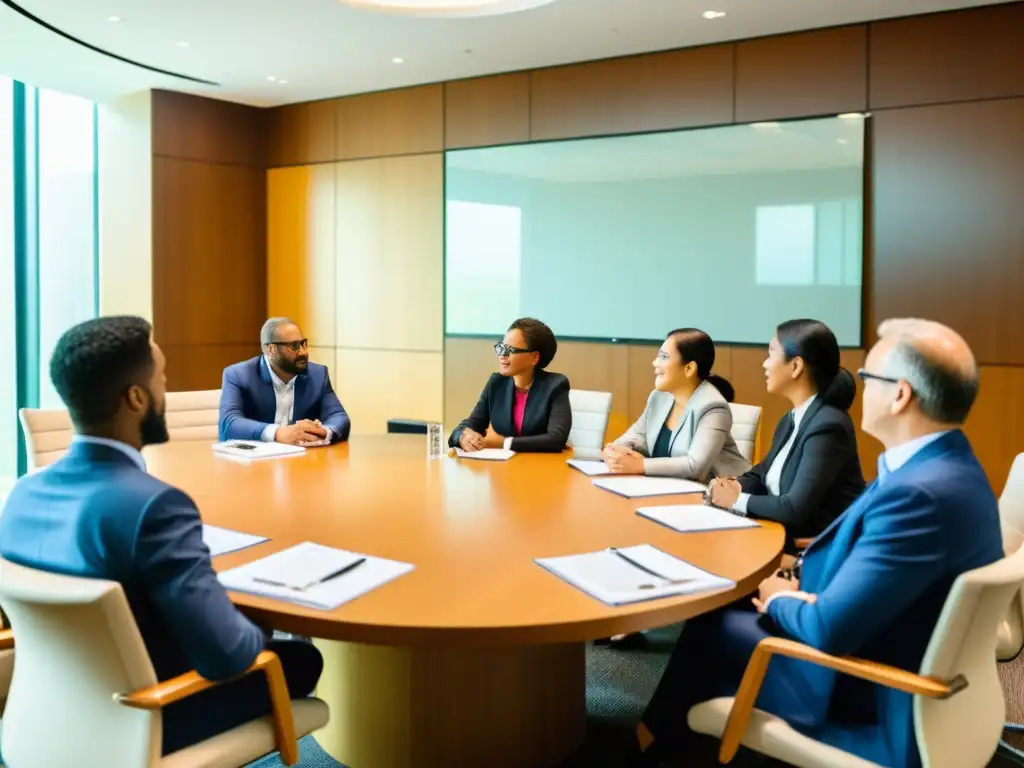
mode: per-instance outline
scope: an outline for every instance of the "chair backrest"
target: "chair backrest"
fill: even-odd
[[[759,442],[760,424],[762,408],[758,406],[730,403],[733,417],[733,423],[731,434],[741,454],[750,462],[754,464]]]
[[[13,679],[5,711],[0,749],[7,764],[24,768],[51,768],[55,766],[149,766],[159,760],[161,747],[161,714],[127,707],[116,702],[114,694],[131,692],[157,683],[156,674],[120,585],[109,581],[68,576],[41,571],[0,560],[0,602],[10,618],[17,640]]]
[[[65,454],[71,443],[73,436],[73,427],[68,411],[63,409],[47,410],[23,408],[19,412],[19,417],[25,438],[28,457],[28,467],[31,472],[56,462]]]
[[[1011,556],[990,565],[962,574],[954,583],[927,648],[920,671],[922,675],[950,679],[962,674],[967,686],[947,700],[916,696],[914,702],[914,717],[916,737],[924,768],[959,768],[963,766],[987,764],[996,749],[1003,730],[1005,711],[1004,695],[997,670],[996,647],[999,627],[1011,602],[1024,584],[1024,547]]]
[[[999,501],[999,506],[1004,552],[1008,556],[1018,551],[1024,543],[1024,452],[1015,458],[1002,494]],[[997,653],[999,659],[1010,659],[1016,656],[1024,645],[1024,590],[1012,603],[1002,629]]]
[[[171,440],[178,441],[187,440],[216,442],[218,438],[218,425],[221,390],[212,390],[185,392],[167,392],[166,397],[166,420]]]
[[[571,389],[569,395],[572,418],[572,426],[569,437],[569,444],[574,447],[593,450],[603,448],[612,401],[612,393],[605,392]]]

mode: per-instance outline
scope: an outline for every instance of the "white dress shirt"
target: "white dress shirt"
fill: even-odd
[[[85,443],[105,446],[120,451],[133,461],[143,472],[147,472],[147,468],[142,454],[132,446],[122,442],[106,438],[82,435],[75,435],[72,440],[72,444],[79,443]]]
[[[796,441],[800,425],[807,411],[817,396],[813,395],[799,406],[791,411],[794,423],[793,428],[787,440],[774,459],[765,477],[765,485],[768,491],[769,495],[776,496],[780,495],[780,484],[782,471]],[[733,506],[733,510],[746,515],[750,494],[741,493],[737,501]]]
[[[288,382],[284,382],[276,373],[269,360],[264,357],[274,388],[276,407],[274,423],[268,424],[261,435],[261,439],[266,442],[274,442],[278,428],[292,423],[294,414],[295,386],[298,376],[293,376]],[[327,435],[323,442],[329,443],[333,435],[331,427],[324,426]]]

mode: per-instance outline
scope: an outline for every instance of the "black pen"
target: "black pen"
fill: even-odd
[[[260,583],[272,586],[277,586],[292,589],[298,591],[304,591],[340,576],[352,570],[366,562],[367,557],[360,557],[354,561],[312,582],[300,587],[295,586],[281,582],[260,577],[253,577],[254,582]]]

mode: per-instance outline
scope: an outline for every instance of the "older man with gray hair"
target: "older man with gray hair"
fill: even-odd
[[[917,672],[952,584],[960,574],[998,560],[1003,554],[996,498],[961,428],[978,393],[978,368],[965,339],[946,326],[927,320],[903,319],[885,321],[859,375],[864,382],[862,429],[880,440],[886,449],[879,460],[877,480],[809,546],[792,571],[765,579],[754,602],[758,613],[727,608],[688,622],[638,733],[649,758],[683,748],[691,754],[701,738],[684,726],[687,709],[697,702],[735,693],[749,657],[761,639],[775,635],[791,638],[832,655],[851,655]],[[772,660],[756,705],[814,738],[882,766],[919,766],[910,694],[840,676],[829,668],[787,658]]]
[[[347,439],[350,431],[350,420],[333,389],[326,367],[309,361],[308,341],[296,323],[282,316],[267,319],[261,330],[260,339],[263,354],[224,369],[219,422],[220,440],[250,439],[304,446],[324,445]]]

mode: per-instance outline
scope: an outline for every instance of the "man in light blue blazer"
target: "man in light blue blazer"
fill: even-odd
[[[152,339],[150,323],[138,317],[105,317],[82,323],[61,336],[49,365],[53,384],[68,408],[76,433],[68,453],[53,465],[19,480],[0,515],[0,556],[21,565],[52,572],[117,581],[122,586],[160,682],[194,669],[209,680],[226,681],[243,673],[265,647],[279,654],[292,697],[309,696],[323,668],[319,652],[310,643],[272,640],[233,606],[213,569],[202,535],[202,521],[194,502],[182,492],[149,475],[140,450],[146,445],[166,442],[164,356]],[[272,711],[264,676],[255,673],[169,705],[163,712],[163,751],[166,755]]]
[[[1003,554],[996,498],[961,429],[978,391],[977,363],[963,339],[945,326],[918,319],[886,321],[860,375],[865,384],[862,427],[885,445],[876,481],[809,546],[791,578],[775,575],[761,584],[755,612],[725,608],[688,622],[641,726],[654,740],[647,759],[674,751],[701,749],[701,740],[686,727],[687,709],[700,701],[735,693],[749,657],[760,639],[773,635],[788,637],[834,655],[851,655],[917,671],[950,589],[958,575],[998,560]],[[795,728],[819,740],[884,766],[919,766],[910,695],[843,676],[810,663],[777,657],[772,662],[755,706],[786,719]]]
[[[268,319],[261,330],[262,355],[226,368],[223,375],[219,422],[219,436],[221,440],[243,439],[311,446],[347,440],[350,430],[350,419],[334,391],[326,367],[309,361],[308,342],[297,325],[288,318]]]

